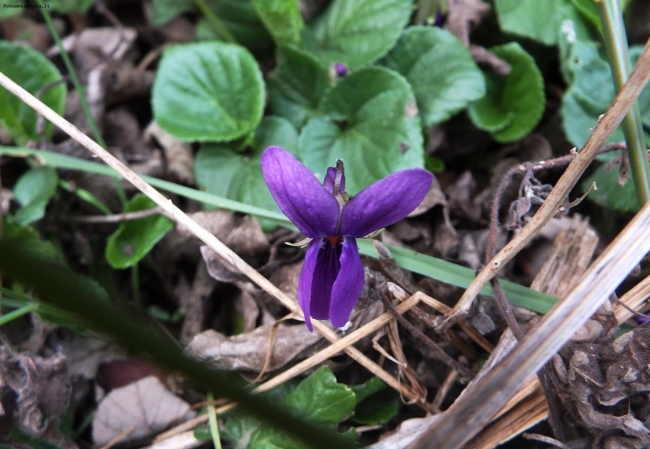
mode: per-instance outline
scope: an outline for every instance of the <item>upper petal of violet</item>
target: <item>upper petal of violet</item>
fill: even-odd
[[[336,177],[336,167],[329,167],[325,176],[323,184],[326,189],[330,192],[334,192],[334,185]],[[345,177],[346,176],[342,175],[339,188],[340,193],[345,192]]]
[[[433,179],[433,175],[427,171],[418,168],[405,170],[394,173],[376,182],[363,190],[351,199],[342,209],[339,235],[361,238],[377,230],[393,224],[404,218],[418,206],[424,198]]]
[[[266,183],[271,193],[282,212],[295,224],[302,233],[311,238],[334,235],[339,215],[339,206],[335,198],[304,165],[289,153],[281,148],[272,146],[267,148],[263,153],[261,159],[262,172]]]

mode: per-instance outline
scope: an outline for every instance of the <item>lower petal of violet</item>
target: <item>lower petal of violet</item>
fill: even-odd
[[[345,237],[340,258],[340,269],[331,293],[331,302],[329,306],[329,317],[332,324],[336,328],[344,326],[347,322],[352,311],[361,293],[364,283],[364,269],[359,256],[358,247],[355,239],[350,237]]]
[[[311,316],[310,308],[312,285],[319,252],[322,244],[322,239],[314,239],[309,244],[306,253],[304,262],[298,282],[298,302],[303,312],[305,318],[305,322],[310,332],[314,330],[313,329],[310,318]]]
[[[332,288],[339,274],[341,266],[339,259],[341,256],[342,246],[340,242],[333,246],[325,238],[318,253],[318,254],[312,282],[310,308],[311,317],[317,319],[321,320],[329,318],[330,305],[332,294]]]

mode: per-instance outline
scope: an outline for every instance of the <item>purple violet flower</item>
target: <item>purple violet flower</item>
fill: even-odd
[[[336,62],[334,67],[336,73],[339,78],[342,77],[346,76],[348,72],[348,69],[346,65],[342,63],[338,62]]]
[[[363,238],[376,231],[400,221],[416,208],[424,198],[433,179],[430,173],[421,169],[412,169],[396,172],[374,183],[350,199],[345,191],[345,180],[342,161],[337,161],[337,166],[328,168],[323,184],[304,165],[283,149],[273,146],[266,149],[261,156],[262,173],[269,189],[279,207],[304,235],[311,239],[307,247],[304,264],[298,282],[298,302],[304,314],[307,327],[312,332],[311,318],[322,320],[329,319],[334,327],[341,327],[345,325],[363,288],[364,282],[364,270],[355,238]]]

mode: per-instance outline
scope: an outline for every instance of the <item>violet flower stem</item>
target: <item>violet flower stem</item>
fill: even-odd
[[[618,0],[594,0],[598,8],[603,30],[603,39],[605,44],[617,94],[622,88],[630,74],[631,68],[621,9]],[[640,208],[650,199],[650,167],[647,156],[639,107],[636,102],[622,121],[622,127],[626,140],[631,167],[632,175]]]

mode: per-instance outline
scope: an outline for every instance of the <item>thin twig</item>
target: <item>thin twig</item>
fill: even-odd
[[[170,218],[161,207],[155,207],[150,209],[125,213],[109,215],[78,216],[63,218],[64,221],[87,224],[111,224],[140,219],[156,215],[164,215]]]
[[[563,449],[571,449],[570,447],[561,442],[547,436],[539,434],[527,433],[523,433],[522,436],[527,439],[532,440],[543,442]]]
[[[387,289],[383,289],[380,296],[387,310],[394,316],[398,323],[404,327],[417,339],[422,342],[432,351],[435,358],[440,361],[446,364],[451,368],[461,374],[466,380],[470,380],[474,377],[474,373],[470,370],[462,365],[448,354],[426,335],[423,333],[397,312],[391,303]]]

